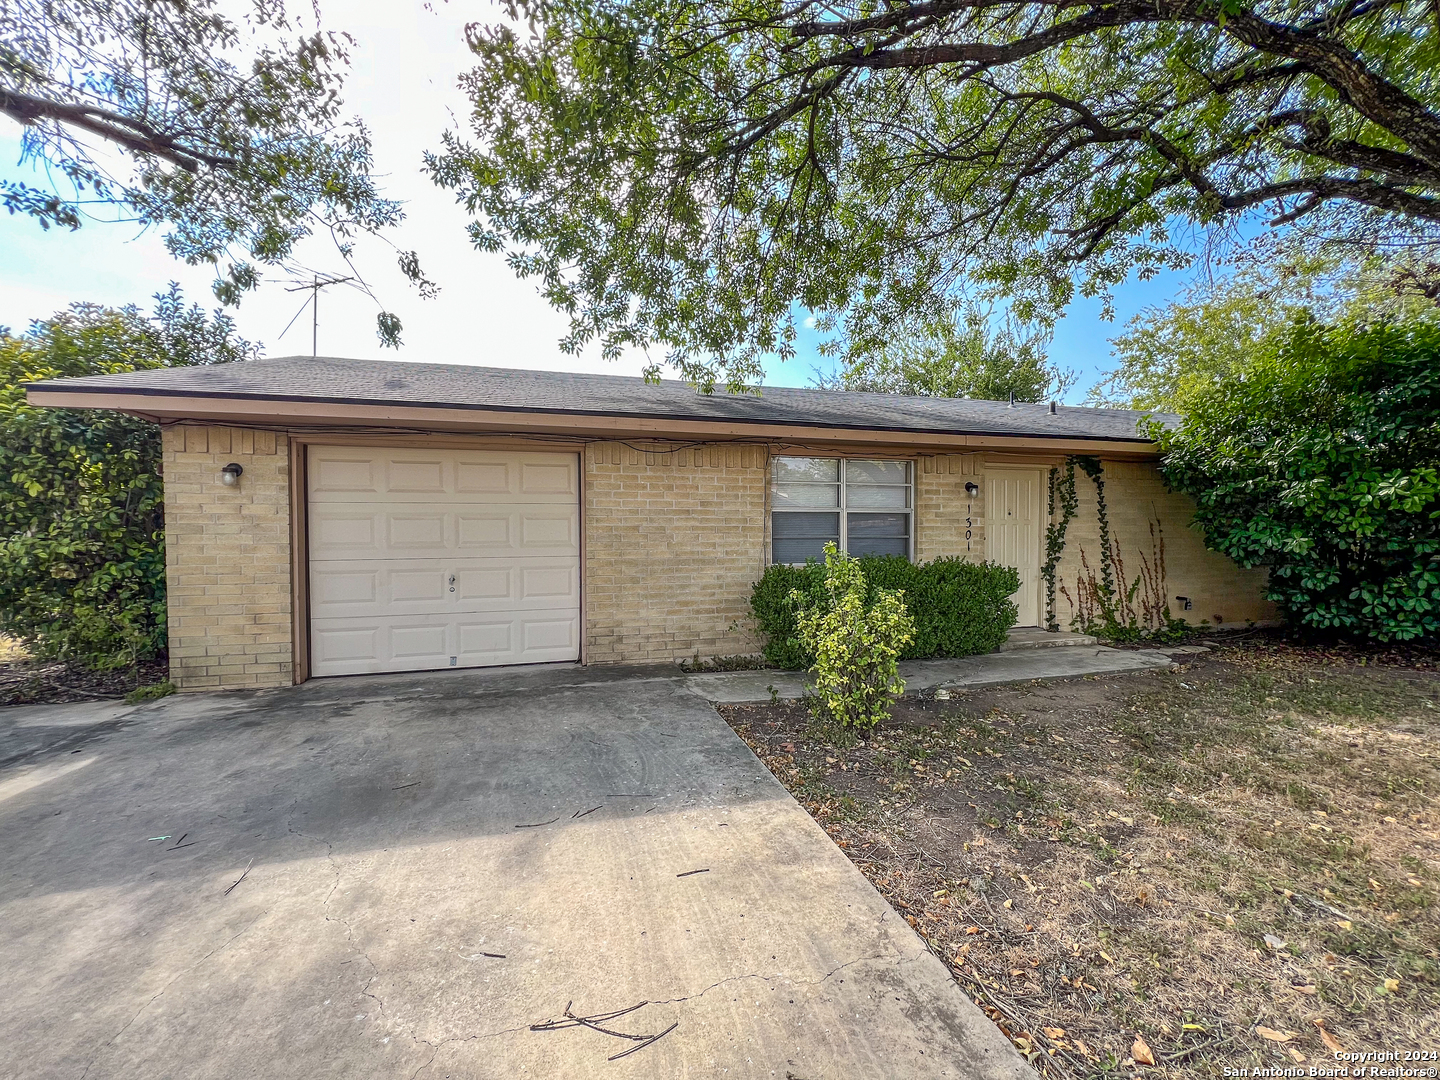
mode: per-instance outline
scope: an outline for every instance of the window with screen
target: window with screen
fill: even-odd
[[[796,564],[823,557],[824,544],[831,542],[854,555],[910,555],[912,532],[911,466],[909,462],[828,458],[778,457],[774,459],[771,511],[772,562]]]

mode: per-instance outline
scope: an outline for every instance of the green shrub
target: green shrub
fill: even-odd
[[[814,660],[813,654],[800,638],[796,614],[797,605],[791,598],[797,592],[808,597],[819,597],[818,564],[808,563],[804,566],[777,564],[769,566],[752,588],[751,609],[765,641],[763,653],[767,661],[783,669],[800,670],[809,668]]]
[[[117,412],[33,407],[26,402],[25,384],[46,379],[215,362],[253,355],[252,347],[234,336],[232,322],[224,315],[209,316],[197,306],[187,307],[174,285],[149,319],[132,307],[117,310],[79,303],[17,336],[0,326],[0,631],[17,638],[36,658],[75,660],[97,668],[131,667],[162,652],[167,644],[160,435],[158,426]]]
[[[896,667],[903,648],[914,638],[915,624],[906,611],[902,592],[868,585],[859,560],[838,552],[834,544],[826,544],[821,596],[793,592],[799,636],[814,656],[814,705],[820,718],[844,729],[870,729],[890,715],[892,700],[905,689]]]
[[[124,700],[126,704],[136,704],[165,697],[176,693],[176,686],[168,679],[157,683],[140,686],[126,694]]]
[[[1166,454],[1161,468],[1168,485],[1193,497],[1208,544],[1244,566],[1269,568],[1268,594],[1294,625],[1314,631],[1387,641],[1440,637],[1440,322],[1419,320],[1404,324],[1326,325],[1301,319],[1257,356],[1244,372],[1221,380],[1186,403],[1187,416],[1177,430],[1158,433]]]
[[[900,556],[864,556],[857,560],[869,590],[884,589],[903,591],[907,611],[915,623],[914,636],[899,659],[966,656],[991,652],[1002,644],[1018,613],[1009,597],[1020,587],[1015,569],[946,556],[929,563],[914,564]],[[807,669],[815,662],[815,654],[800,636],[793,593],[799,592],[811,604],[824,594],[825,566],[812,561],[803,566],[771,565],[752,589],[751,607],[765,640],[764,655],[773,664],[784,669]]]

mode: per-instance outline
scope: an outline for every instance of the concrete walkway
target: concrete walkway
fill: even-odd
[[[1122,650],[1095,645],[1093,638],[1085,639],[1080,635],[1054,635],[1064,647],[1048,647],[1031,639],[993,654],[960,658],[901,662],[900,671],[909,692],[944,689],[977,688],[1043,679],[1057,679],[1091,675],[1108,675],[1150,670],[1168,670],[1173,662],[1170,653],[1181,650]],[[712,702],[728,704],[769,701],[776,698],[790,701],[804,696],[805,673],[768,670],[715,673],[699,673],[688,676],[692,691]]]
[[[184,696],[137,707],[90,705],[0,709],[0,1000],[6,1004],[0,1075],[33,1078],[468,1078],[932,1078],[1034,1080],[1034,1074],[913,932],[674,667],[606,671],[564,666],[318,680],[282,691]],[[639,1044],[580,1027],[533,1031],[539,1021],[625,1009],[649,1003],[602,1026],[665,1038],[611,1062]]]

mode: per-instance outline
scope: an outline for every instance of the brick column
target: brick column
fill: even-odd
[[[282,434],[223,427],[171,426],[163,434],[170,671],[172,680],[180,690],[281,686],[292,683],[289,457],[288,438]],[[221,484],[221,468],[233,461],[245,470],[234,487]]]

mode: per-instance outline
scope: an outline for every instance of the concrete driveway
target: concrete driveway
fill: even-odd
[[[22,1077],[780,1077],[1033,1077],[1027,1066],[957,988],[942,965],[674,668],[610,673],[564,666],[336,680],[262,693],[175,697],[132,709],[105,704],[0,709],[0,1000],[5,1003],[0,1075]],[[610,1013],[649,1002],[599,1026],[628,1034],[669,1033],[650,1045],[574,1025],[534,1031],[536,1022]]]

